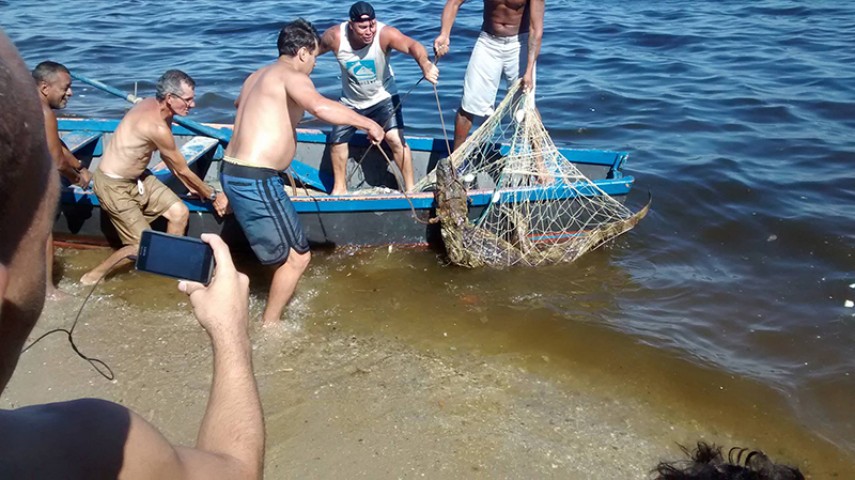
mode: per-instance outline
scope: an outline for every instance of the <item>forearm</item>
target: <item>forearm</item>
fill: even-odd
[[[450,34],[460,6],[463,3],[462,0],[448,0],[443,10],[441,20],[441,28],[440,35],[449,36]]]
[[[527,62],[527,72],[531,72],[533,69],[540,51],[542,38],[542,30],[538,29],[539,30],[530,30],[527,47],[528,49]]]
[[[184,168],[174,170],[174,172],[177,178],[190,190],[198,194],[201,198],[206,199],[211,197],[214,192],[214,189],[197,176],[190,168],[185,166]]]
[[[529,33],[527,47],[527,72],[532,72],[540,51],[542,41],[545,10],[545,0],[531,0],[530,8]]]
[[[252,369],[251,348],[249,339],[245,332],[237,335],[212,335],[214,352],[214,372],[211,392],[207,408],[201,424],[196,448],[210,452],[231,457],[239,462],[243,473],[247,474],[249,478],[260,478],[263,467],[264,437],[264,429],[261,403]]]
[[[57,169],[61,175],[67,179],[72,183],[76,183],[80,181],[80,169],[74,167],[66,162],[61,162],[57,167]]]
[[[421,43],[414,41],[409,45],[407,53],[415,60],[424,73],[427,71],[431,64],[427,51]]]
[[[319,119],[330,124],[341,125],[350,125],[362,130],[367,131],[371,125],[370,120],[337,102],[326,100],[323,103],[310,110],[310,113]]]
[[[84,167],[82,163],[66,148],[63,146],[61,153],[59,165],[58,169],[62,172],[71,172],[75,179],[79,179],[79,173]]]

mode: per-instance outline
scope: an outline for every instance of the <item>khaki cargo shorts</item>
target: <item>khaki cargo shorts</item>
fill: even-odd
[[[177,202],[181,201],[176,194],[147,170],[138,180],[114,179],[104,174],[100,169],[96,169],[93,174],[94,185],[93,189],[101,205],[102,210],[108,214],[118,233],[120,239],[124,245],[139,245],[141,237],[143,231],[150,228],[150,223],[161,215]]]

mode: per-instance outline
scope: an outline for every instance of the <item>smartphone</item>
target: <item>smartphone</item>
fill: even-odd
[[[152,230],[145,230],[142,235],[136,262],[136,269],[142,271],[184,280],[189,280],[207,285],[210,281],[213,273],[214,264],[213,251],[209,245],[197,238],[173,235]]]

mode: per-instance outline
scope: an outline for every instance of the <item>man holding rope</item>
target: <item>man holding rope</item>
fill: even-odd
[[[277,324],[311,258],[308,242],[295,209],[287,195],[281,173],[290,167],[296,151],[296,126],[305,112],[331,124],[345,124],[367,131],[370,141],[378,143],[384,139],[383,129],[376,122],[318,94],[309,76],[314,68],[320,40],[313,25],[301,18],[282,27],[277,42],[280,56],[277,61],[254,72],[245,80],[236,103],[237,111],[232,139],[225,152],[221,181],[235,215],[260,263],[276,267],[262,319],[265,325]]]
[[[503,75],[509,86],[522,77],[522,90],[529,92],[535,88],[535,67],[542,40],[545,0],[484,0],[482,31],[477,39],[465,74],[462,100],[456,116],[454,142],[455,150],[464,142],[472,126],[474,116],[486,117],[492,113],[500,80]],[[437,59],[449,52],[451,30],[459,8],[466,0],[447,0],[442,15],[440,34],[435,39],[434,48]],[[527,48],[522,48],[524,42]]]
[[[393,72],[389,60],[390,49],[394,49],[413,57],[430,83],[436,84],[439,72],[436,66],[430,62],[426,49],[418,42],[402,33],[397,29],[377,21],[374,9],[368,2],[360,1],[352,5],[349,12],[350,20],[329,28],[323,33],[320,53],[333,51],[341,68],[342,90],[341,103],[355,111],[376,121],[384,128],[386,141],[392,151],[394,159],[403,176],[402,188],[406,193],[413,188],[414,178],[411,152],[403,136],[403,118]],[[331,156],[334,174],[333,195],[347,194],[346,167],[349,152],[348,143],[355,130],[352,126],[336,126],[330,136],[332,145]]]

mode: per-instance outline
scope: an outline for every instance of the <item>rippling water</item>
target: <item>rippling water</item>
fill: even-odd
[[[806,431],[826,438],[853,456],[855,435],[851,405],[855,397],[855,310],[843,306],[855,293],[855,258],[853,165],[855,143],[855,3],[822,1],[631,2],[603,0],[548,2],[544,41],[538,69],[538,100],[545,124],[559,145],[630,151],[629,173],[637,177],[636,191],[653,193],[653,211],[638,228],[611,247],[573,265],[522,272],[473,272],[424,267],[432,285],[418,290],[435,298],[456,294],[477,295],[508,335],[522,338],[520,349],[536,350],[544,330],[560,346],[586,324],[605,326],[615,334],[674,354],[701,368],[758,382],[772,390]],[[196,121],[232,122],[233,101],[246,74],[275,58],[277,30],[284,21],[303,15],[322,29],[345,18],[347,5],[339,2],[225,2],[79,1],[72,3],[0,1],[0,24],[31,66],[49,57],[76,71],[125,89],[150,93],[153,82],[166,68],[182,68],[198,80]],[[439,90],[446,125],[452,124],[468,56],[480,23],[480,1],[463,5],[452,38],[452,54],[441,61]],[[428,45],[437,33],[442,1],[374,2],[380,18]],[[410,134],[442,136],[433,90],[421,84],[404,104]],[[120,116],[127,107],[105,94],[77,85],[67,113],[95,117]],[[332,98],[338,95],[338,68],[331,56],[320,58],[313,79],[321,92]],[[420,78],[415,63],[399,56],[394,61],[400,89],[405,91]],[[421,284],[410,267],[385,272],[391,282]],[[334,290],[348,282],[332,268],[328,280]],[[403,297],[398,300],[414,311],[419,302]],[[661,388],[675,377],[662,371]],[[729,398],[730,405],[740,408],[739,398]],[[543,331],[527,332],[521,323]],[[479,338],[474,326],[467,335]],[[457,292],[450,285],[467,285]]]

